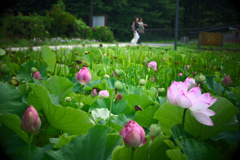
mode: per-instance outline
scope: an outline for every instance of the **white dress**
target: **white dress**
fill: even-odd
[[[134,34],[134,36],[132,40],[131,39],[131,43],[136,45],[137,41],[138,43],[139,35],[137,31],[135,31]],[[135,21],[135,23],[136,23],[136,22]]]
[[[133,39],[132,38],[131,43],[136,44],[138,42],[139,36],[137,32],[138,31],[135,31]]]

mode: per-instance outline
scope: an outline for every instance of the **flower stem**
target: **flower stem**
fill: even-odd
[[[113,101],[114,92],[112,92],[110,104],[110,108],[109,117],[109,122],[108,120],[109,123],[109,127],[110,125],[111,114]]]
[[[133,160],[134,156],[134,154],[135,148],[132,148],[131,156],[131,160]]]
[[[225,93],[226,88],[225,86],[223,92],[222,97],[224,97],[224,93]]]
[[[30,154],[31,144],[33,136],[33,134],[29,133],[28,136],[28,149],[27,156],[27,160],[30,160]]]
[[[182,122],[183,128],[183,132],[184,134],[184,129],[185,117],[187,109],[186,107],[183,112],[183,117]]]
[[[151,138],[149,143],[148,150],[148,160],[150,160],[150,148],[152,143],[152,139]]]

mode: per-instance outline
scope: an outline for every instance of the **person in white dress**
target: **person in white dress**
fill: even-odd
[[[132,44],[136,45],[138,41],[139,37],[139,35],[137,31],[137,30],[139,26],[138,21],[138,17],[136,17],[135,20],[132,25],[132,28],[134,36],[132,40],[131,41]]]

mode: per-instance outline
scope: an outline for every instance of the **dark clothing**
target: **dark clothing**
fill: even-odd
[[[139,32],[138,31],[139,37],[137,44],[140,44],[141,43],[140,39],[142,35],[143,34]]]
[[[135,22],[134,28],[136,29],[134,30],[137,30],[139,26],[138,22]]]

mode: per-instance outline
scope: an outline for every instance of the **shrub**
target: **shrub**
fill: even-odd
[[[92,32],[93,38],[99,41],[108,42],[112,42],[113,40],[113,34],[111,30],[107,27],[103,26],[98,26],[100,27],[96,27],[92,28]]]

